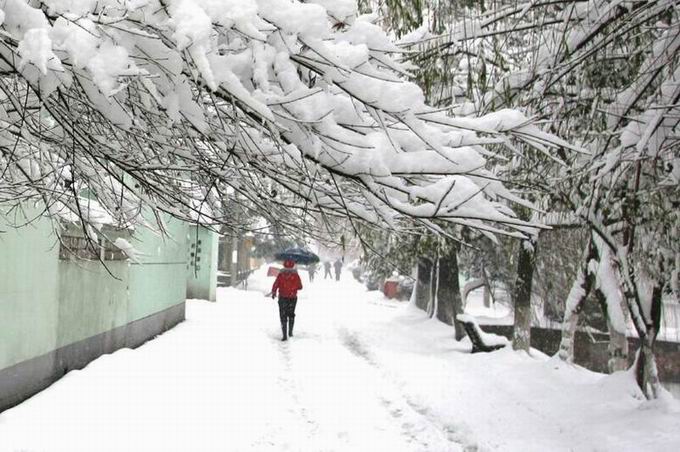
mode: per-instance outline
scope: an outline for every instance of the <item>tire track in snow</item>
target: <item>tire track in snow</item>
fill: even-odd
[[[462,450],[468,452],[475,452],[479,447],[460,434],[458,429],[415,401],[413,397],[401,391],[398,383],[393,380],[377,362],[363,342],[359,339],[358,334],[343,327],[338,330],[341,343],[355,356],[359,358],[373,368],[378,374],[382,382],[386,383],[386,392],[393,392],[395,397],[386,397],[380,396],[381,403],[393,418],[401,423],[402,433],[413,442],[419,443],[429,451],[443,449],[434,449],[432,444],[428,444],[419,434],[425,429],[432,430],[439,433],[441,439],[445,441],[450,447],[442,450],[451,451]]]

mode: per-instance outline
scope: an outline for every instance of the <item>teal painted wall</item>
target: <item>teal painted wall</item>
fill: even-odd
[[[138,345],[184,320],[184,304],[187,292],[187,260],[191,225],[167,217],[163,218],[165,235],[157,234],[146,228],[137,228],[134,232],[103,226],[110,240],[123,236],[135,249],[135,259],[126,259],[123,253],[107,244],[104,249],[94,250],[82,238],[82,230],[71,224],[62,232],[63,242],[68,246],[62,248],[52,230],[53,224],[49,219],[39,219],[27,226],[16,229],[11,224],[26,223],[26,218],[7,218],[0,205],[0,257],[0,411],[18,404],[58,379],[68,370],[81,368],[104,353],[110,353],[121,347]],[[204,291],[199,297],[215,300],[217,239],[215,234],[198,228],[205,255],[196,287]],[[104,256],[104,265],[97,259]]]
[[[60,260],[58,240],[52,230],[53,224],[49,219],[39,219],[30,225],[17,229],[9,225],[25,222],[25,218],[5,218],[0,212],[0,248],[0,370],[40,357],[46,357],[50,352],[88,339],[183,304],[187,296],[211,300],[216,299],[217,257],[218,240],[216,233],[165,216],[163,225],[167,235],[162,235],[146,228],[137,228],[130,237],[128,231],[107,231],[109,238],[123,236],[132,244],[138,254],[135,260],[105,260],[106,268],[97,260],[80,259],[66,253]],[[68,236],[79,236],[79,229],[69,225]]]
[[[5,218],[0,212],[0,247],[0,369],[8,367],[149,316],[184,302],[186,298],[187,277],[186,270],[188,224],[169,218],[164,218],[167,235],[163,236],[145,228],[137,228],[128,240],[139,254],[137,262],[126,260],[106,260],[106,268],[99,261],[72,258],[59,260],[59,244],[49,219],[38,219],[33,224],[17,229],[10,224],[26,223],[25,218]],[[109,237],[128,236],[128,232],[109,231]],[[69,235],[79,235],[78,228],[69,228]]]
[[[216,301],[218,249],[219,242],[217,234],[202,226],[198,225],[190,225],[187,237],[187,260],[186,271],[187,289],[186,294],[187,298],[192,298],[203,299],[211,301]]]
[[[62,260],[58,261],[59,285],[59,298],[58,335],[57,347],[65,346],[124,325],[128,323],[128,276],[129,270],[127,261],[106,261],[107,270],[99,261],[74,260]]]
[[[33,357],[44,354],[54,349],[57,344],[57,326],[59,313],[57,264],[59,247],[50,222],[44,219],[39,219],[17,230],[11,225],[25,222],[39,211],[27,208],[27,215],[5,217],[5,212],[0,210],[0,240],[0,369],[7,367]]]
[[[146,228],[135,230],[134,239],[130,242],[141,255],[137,259],[139,263],[131,262],[129,283],[130,289],[130,296],[129,321],[137,320],[182,302],[186,299],[187,282],[186,278],[187,252],[187,235],[189,228],[188,224],[172,218],[165,218],[166,236],[162,236]]]

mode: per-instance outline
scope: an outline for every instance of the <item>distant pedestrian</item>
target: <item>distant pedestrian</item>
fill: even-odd
[[[282,332],[282,341],[286,341],[290,335],[292,338],[295,316],[295,311],[297,300],[297,292],[303,288],[301,280],[297,272],[294,267],[294,263],[291,259],[284,261],[284,267],[277,276],[273,284],[271,295],[275,299],[278,291],[279,299],[278,299],[280,319]]]
[[[330,278],[332,279],[331,269],[331,265],[330,261],[325,261],[324,264],[324,269],[325,273],[324,275],[324,279]]]
[[[317,271],[317,266],[315,263],[311,263],[313,264],[308,265],[307,269],[308,271],[310,283],[314,281],[315,274]]]
[[[337,259],[334,264],[335,276],[336,281],[339,281],[343,264],[341,260],[342,259]]]

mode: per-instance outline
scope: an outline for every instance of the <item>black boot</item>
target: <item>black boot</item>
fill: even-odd
[[[288,320],[288,333],[289,337],[293,337],[293,330],[295,317],[289,317]]]
[[[287,333],[286,324],[284,323],[281,324],[282,332],[282,341],[287,341]]]

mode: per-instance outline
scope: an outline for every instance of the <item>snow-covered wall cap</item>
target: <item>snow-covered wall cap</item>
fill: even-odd
[[[69,223],[78,223],[82,222],[93,227],[99,231],[105,226],[112,226],[116,228],[134,230],[134,225],[131,220],[122,224],[119,221],[115,220],[113,215],[109,212],[96,200],[84,197],[79,197],[77,207],[68,206],[60,202],[55,202],[49,206],[48,211],[53,217]]]

